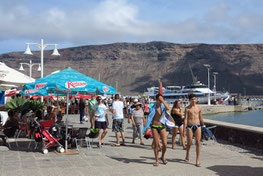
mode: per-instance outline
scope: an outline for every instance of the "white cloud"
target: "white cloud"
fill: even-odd
[[[18,0],[7,3],[1,3],[0,8],[0,41],[13,40],[37,41],[41,38],[58,43],[72,43],[76,45],[106,43],[127,41],[138,42],[143,42],[157,40],[163,40],[175,42],[197,42],[220,43],[242,43],[258,41],[263,42],[263,36],[261,33],[263,26],[263,19],[262,14],[236,13],[236,9],[226,3],[222,3],[216,4],[205,12],[200,13],[198,17],[193,16],[183,21],[176,22],[176,12],[174,17],[175,21],[165,22],[156,22],[154,19],[154,11],[152,20],[144,21],[139,18],[143,15],[143,9],[138,7],[127,0],[105,0],[91,6],[83,4],[75,8],[63,8],[56,6],[45,7],[43,11],[37,11],[26,5],[24,0]],[[255,33],[260,36],[254,36]]]

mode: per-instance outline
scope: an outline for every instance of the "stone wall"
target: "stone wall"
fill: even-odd
[[[242,125],[229,123],[218,121],[205,119],[205,122],[206,126],[217,126],[213,130],[215,137],[218,139],[224,140],[229,142],[233,144],[241,144],[241,145],[255,148],[263,150],[263,128],[245,125]]]
[[[248,111],[248,107],[247,106],[243,106],[235,105],[237,106],[231,105],[213,105],[209,106],[205,105],[202,105],[202,114],[215,114],[219,113],[234,112],[241,112]]]

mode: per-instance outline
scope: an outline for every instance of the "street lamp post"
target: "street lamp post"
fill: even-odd
[[[41,38],[41,42],[40,44],[38,43],[26,43],[27,47],[25,52],[24,53],[24,54],[33,55],[31,51],[29,46],[32,45],[38,46],[40,48],[41,58],[41,78],[43,78],[44,72],[44,62],[43,64],[44,60],[44,49],[49,46],[54,46],[54,49],[52,54],[50,55],[56,56],[60,56],[60,54],[58,52],[57,48],[57,44],[44,44],[44,40],[42,39]],[[43,98],[41,95],[41,100],[43,103]]]
[[[213,72],[214,80],[214,86],[213,90],[215,93],[215,102],[217,98],[216,91],[216,75],[218,75],[218,72]]]
[[[116,80],[115,84],[116,82],[116,92],[118,92],[118,80]]]
[[[208,69],[208,90],[209,88],[208,93],[208,105],[211,105],[210,94],[210,69],[212,69],[211,66],[212,65],[206,64],[203,65]]]
[[[41,71],[40,63],[32,63],[32,61],[31,59],[29,63],[20,63],[20,67],[19,70],[24,71],[23,65],[28,65],[29,67],[29,73],[30,71],[29,75],[31,79],[32,77],[32,68],[34,65],[38,65],[39,67],[38,66],[38,71]]]
[[[218,75],[218,72],[213,72],[214,82],[214,84],[213,91],[217,92],[216,91],[216,75]]]

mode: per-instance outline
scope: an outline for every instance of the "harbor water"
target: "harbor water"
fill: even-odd
[[[263,110],[259,110],[255,111],[243,112],[223,113],[210,115],[203,115],[204,120],[205,119],[208,119],[220,121],[231,123],[246,125],[261,127],[263,127]]]

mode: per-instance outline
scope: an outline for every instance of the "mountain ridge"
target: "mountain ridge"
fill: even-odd
[[[158,86],[158,81],[160,77],[164,86],[171,85],[187,85],[192,83],[191,73],[188,65],[190,64],[194,73],[202,83],[207,83],[207,70],[202,64],[210,64],[213,68],[210,75],[211,82],[213,87],[212,72],[218,72],[217,79],[217,90],[221,90],[239,93],[254,94],[252,95],[263,94],[263,44],[206,44],[202,43],[182,44],[159,41],[154,41],[143,43],[134,43],[120,42],[111,44],[95,45],[85,45],[83,46],[59,49],[61,56],[51,56],[51,50],[45,50],[44,55],[44,76],[58,70],[70,67],[92,78],[99,79],[99,73],[101,81],[118,89],[123,94],[135,95],[143,93],[147,87]],[[31,59],[33,63],[40,63],[40,51],[34,51],[34,56],[25,55],[21,52],[15,52],[0,54],[0,61],[5,63],[9,66],[18,70],[20,66],[19,62],[27,62]],[[40,77],[40,73],[36,71],[38,67],[33,67],[33,77],[36,78]],[[27,66],[25,74],[28,74],[29,70]]]

